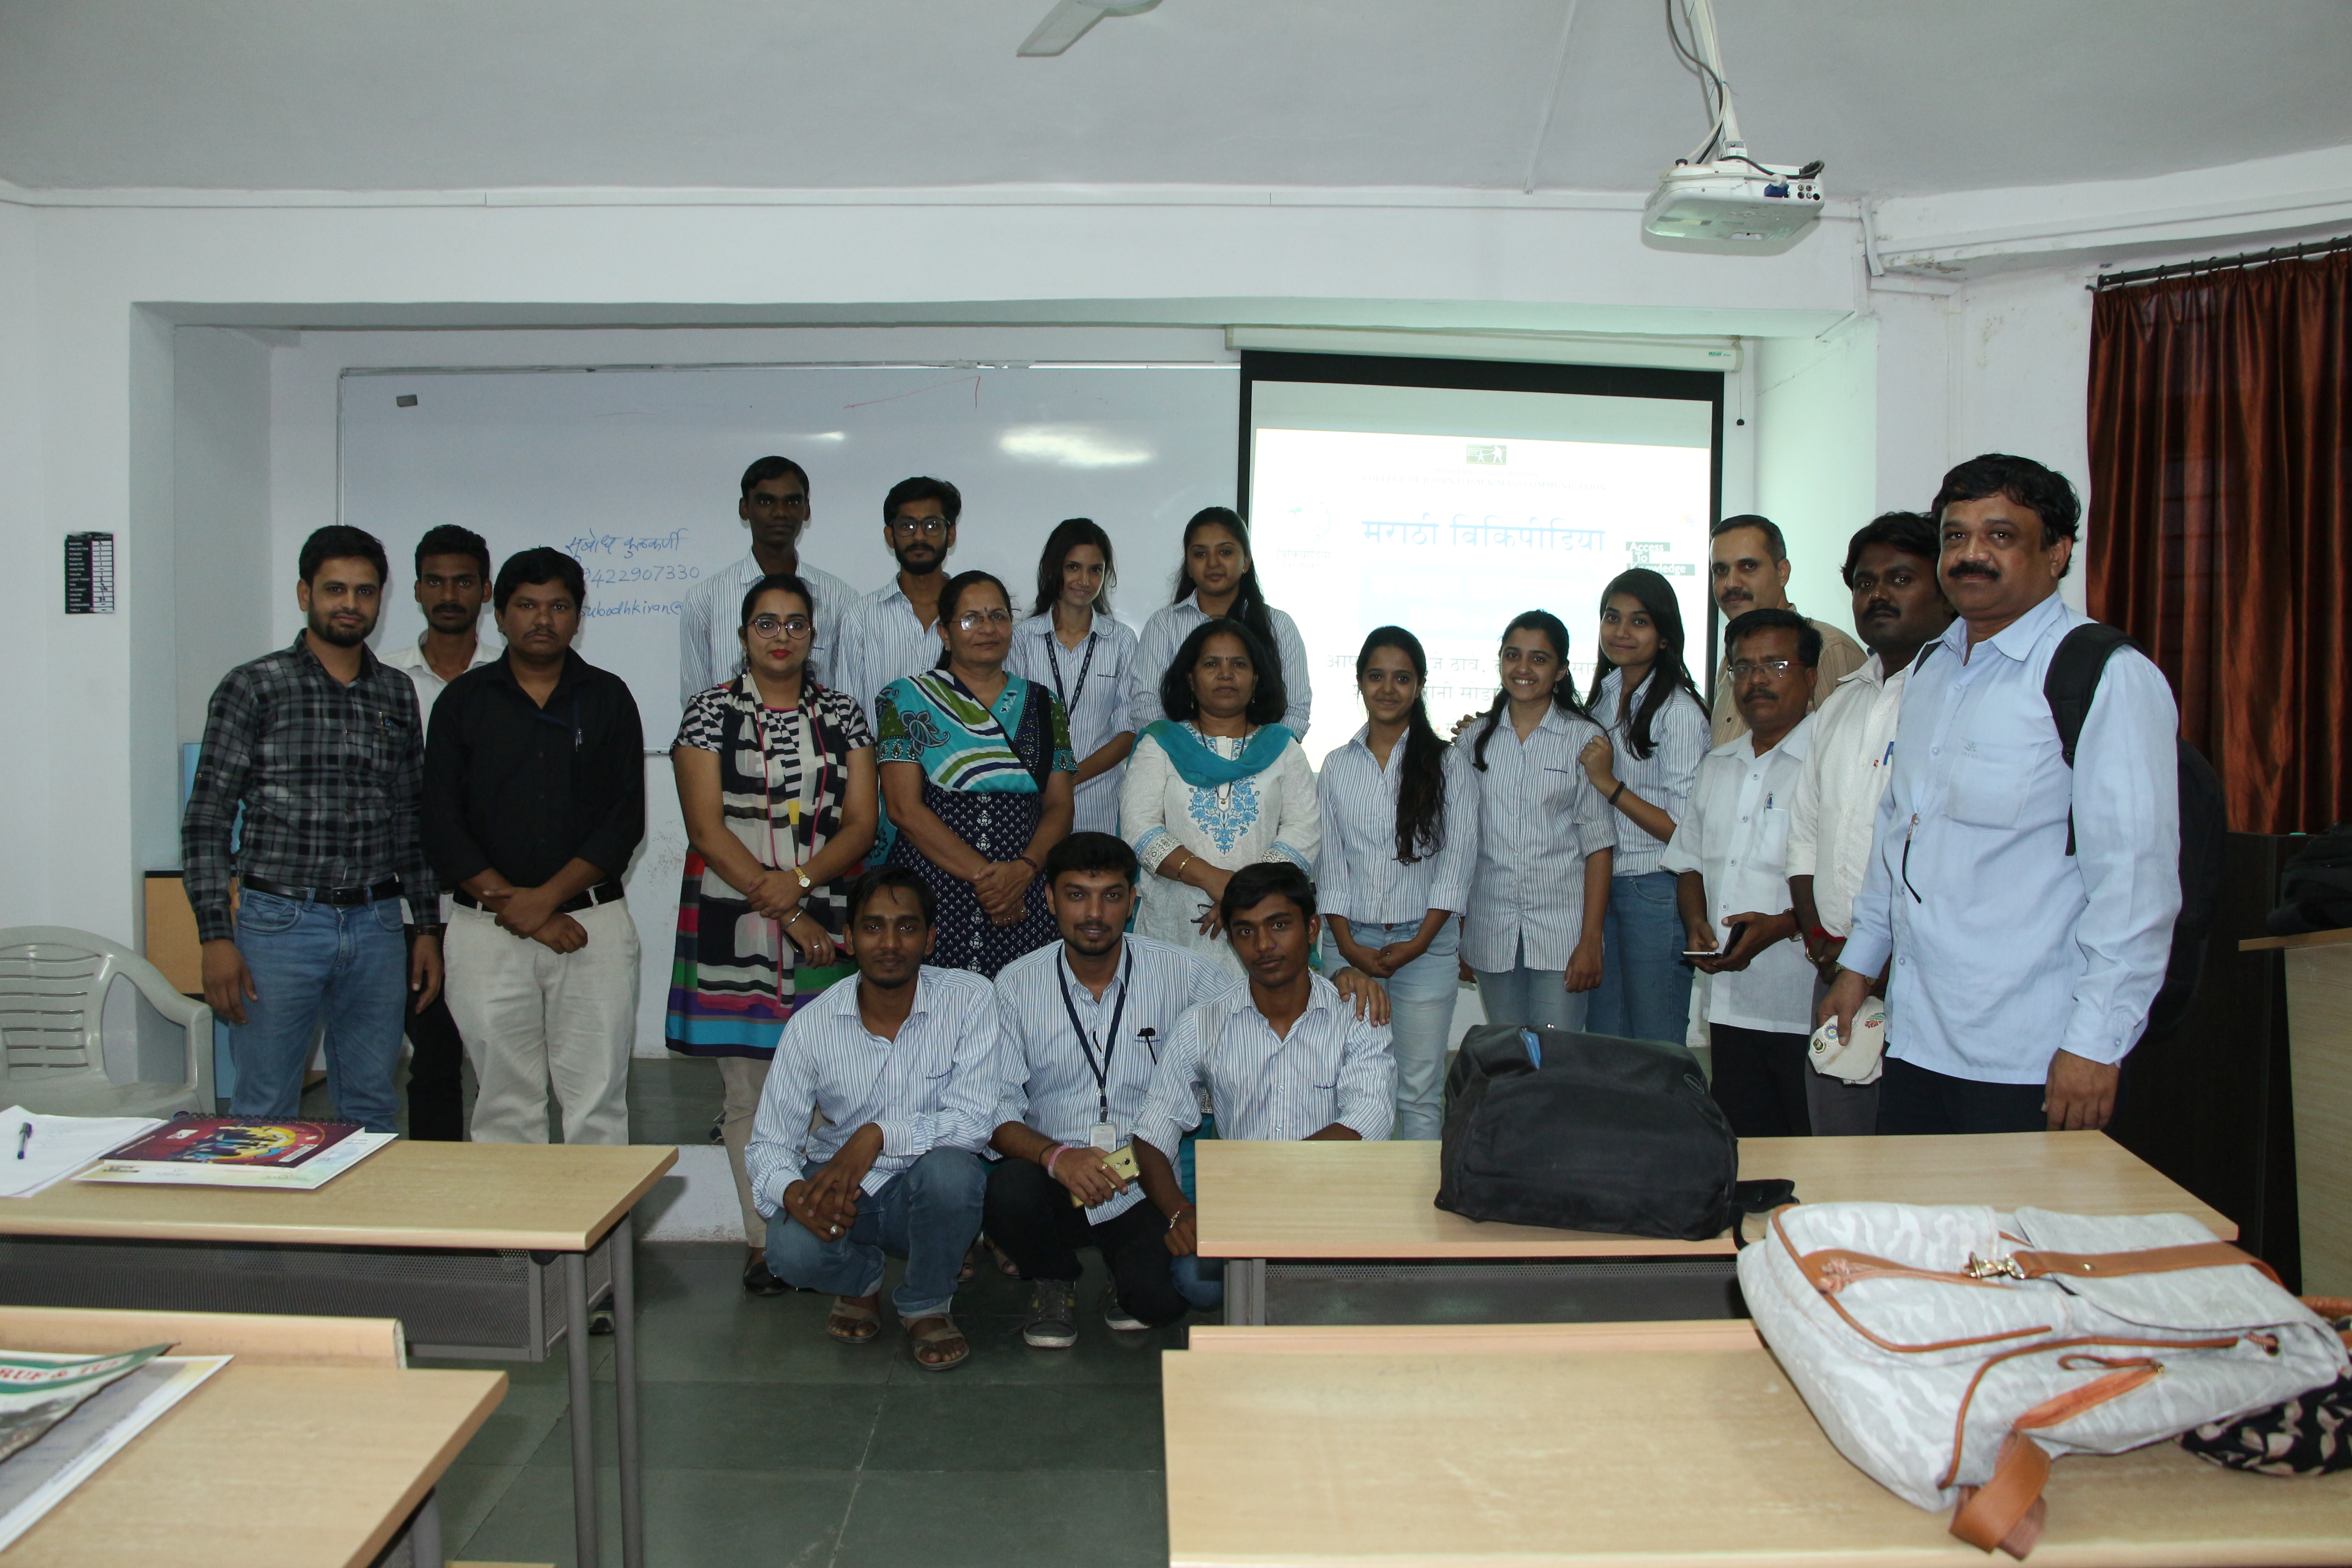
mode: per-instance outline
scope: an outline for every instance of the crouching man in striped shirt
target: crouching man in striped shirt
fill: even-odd
[[[1178,1289],[1193,1306],[1213,1310],[1223,1304],[1223,1262],[1197,1258],[1196,1207],[1178,1182],[1172,1163],[1182,1136],[1201,1123],[1204,1095],[1221,1137],[1256,1141],[1385,1140],[1392,1130],[1395,1071],[1389,1026],[1359,1018],[1347,1000],[1307,964],[1319,935],[1316,889],[1306,873],[1286,861],[1254,863],[1233,874],[1220,900],[1219,913],[1248,982],[1184,1013],[1164,1050],[1135,1131],[1135,1148],[1143,1191],[1168,1221],[1165,1241]]]
[[[745,1155],[756,1207],[767,1220],[767,1267],[779,1280],[836,1295],[825,1331],[844,1342],[865,1343],[879,1335],[879,1287],[887,1253],[907,1258],[906,1274],[892,1300],[922,1369],[945,1371],[967,1360],[971,1348],[950,1314],[962,1261],[980,1228],[986,1182],[979,1154],[992,1132],[1002,1088],[996,997],[991,983],[978,974],[928,966],[936,902],[912,870],[887,866],[862,876],[849,893],[848,949],[859,970],[793,1014],[779,1040]]]

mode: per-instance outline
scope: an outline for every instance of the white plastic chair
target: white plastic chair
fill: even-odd
[[[23,927],[0,931],[0,1098],[45,1114],[165,1117],[181,1110],[213,1114],[213,1010],[175,992],[160,971],[144,958],[98,935],[68,928]]]

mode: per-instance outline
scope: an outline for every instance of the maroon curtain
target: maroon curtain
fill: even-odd
[[[2180,703],[2183,737],[2211,759],[2222,781],[2232,828],[2272,833],[2315,830],[2352,817],[2352,253],[2339,253],[2103,290],[2095,300],[2088,414],[2091,483],[2087,549],[2088,608],[2095,616],[2126,629],[2170,679]]]

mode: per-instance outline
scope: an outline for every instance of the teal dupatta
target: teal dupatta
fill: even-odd
[[[1157,740],[1183,782],[1193,788],[1215,788],[1255,776],[1272,765],[1293,739],[1292,732],[1280,723],[1265,724],[1248,741],[1237,757],[1229,759],[1218,753],[1184,724],[1164,719],[1150,722],[1142,733]]]

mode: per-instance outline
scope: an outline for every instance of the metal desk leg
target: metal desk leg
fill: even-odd
[[[577,1563],[586,1568],[600,1563],[597,1486],[593,1438],[593,1408],[585,1252],[568,1252],[562,1255],[565,1288],[566,1335]]]
[[[635,1330],[633,1228],[634,1214],[624,1214],[609,1236],[614,1319],[618,1479],[624,1568],[642,1568],[644,1551]]]
[[[1226,1261],[1224,1306],[1225,1321],[1228,1325],[1264,1325],[1266,1321],[1265,1283],[1266,1261],[1262,1259],[1230,1259]]]
[[[436,1489],[429,1490],[412,1516],[407,1530],[412,1568],[442,1568],[445,1561]]]

